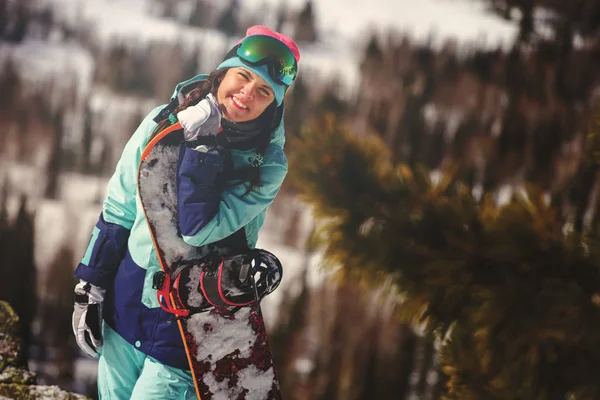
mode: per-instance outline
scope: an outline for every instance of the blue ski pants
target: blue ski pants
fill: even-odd
[[[104,323],[103,332],[103,344],[98,366],[98,391],[100,400],[163,400],[167,399],[182,400],[188,400],[197,399],[191,372],[164,365],[153,358],[139,351]]]

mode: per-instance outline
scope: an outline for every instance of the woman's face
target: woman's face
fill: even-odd
[[[275,99],[274,93],[268,83],[258,75],[248,69],[241,67],[236,67],[228,70],[222,80],[217,92],[217,100],[223,113],[224,117],[234,122],[244,122],[252,120],[258,117]]]

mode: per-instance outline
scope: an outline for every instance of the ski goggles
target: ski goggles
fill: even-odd
[[[298,68],[296,60],[290,49],[283,43],[273,37],[261,35],[254,35],[245,38],[236,46],[232,50],[242,62],[250,66],[255,67],[267,65],[270,77],[278,84],[288,86],[293,82],[296,76]]]

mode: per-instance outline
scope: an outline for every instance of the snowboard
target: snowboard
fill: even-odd
[[[202,266],[211,255],[230,252],[225,242],[199,247],[190,246],[182,240],[178,227],[176,172],[184,130],[178,122],[162,131],[149,142],[142,153],[138,171],[138,192],[147,220],[162,272],[162,276],[155,276],[155,288],[163,290],[162,294],[169,307],[161,306],[174,314],[181,333],[199,400],[261,400],[282,399],[280,389],[258,299],[243,306],[230,306],[213,302],[207,307],[207,297],[203,282],[211,282],[202,274],[207,270]],[[176,285],[185,293],[184,299],[168,288]],[[187,314],[185,309],[193,310]]]

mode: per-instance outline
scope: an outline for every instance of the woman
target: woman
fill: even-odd
[[[152,399],[195,398],[194,387],[180,333],[170,314],[160,308],[152,282],[153,276],[160,269],[138,190],[138,169],[142,152],[152,137],[171,125],[181,123],[184,139],[177,163],[177,232],[185,243],[198,248],[226,243],[229,248],[254,248],[267,208],[277,195],[287,171],[287,162],[284,152],[283,97],[296,75],[299,50],[293,40],[264,26],[255,26],[248,29],[247,34],[226,56],[223,62],[208,76],[200,75],[177,85],[170,104],[156,108],[144,119],[126,146],[108,185],[108,195],[86,251],[74,274],[81,280],[75,289],[75,310],[73,316],[73,328],[78,344],[84,352],[99,359],[98,386],[100,397],[114,399]]]

